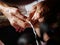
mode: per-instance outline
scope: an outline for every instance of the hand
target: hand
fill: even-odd
[[[40,6],[42,5],[37,4],[37,6],[36,4],[30,12],[30,17],[29,15],[30,19],[30,20],[33,25],[37,35],[39,36],[37,37],[41,37],[40,30],[39,22],[40,23],[41,21],[42,23],[44,19],[45,18],[41,16],[41,14],[43,10],[44,9]]]
[[[14,8],[11,8],[10,11],[11,16],[10,16],[9,20],[11,25],[17,30],[15,31],[20,31],[18,32],[24,31],[25,28],[30,27],[30,25],[26,20],[27,17],[26,17],[19,13],[18,9]]]
[[[26,19],[27,17],[22,15],[22,14],[18,12],[20,11],[16,8],[12,7],[4,7],[4,10],[3,8],[1,12],[8,18],[8,19],[10,23],[16,30],[17,31],[22,32],[20,31],[24,31],[25,28],[30,27],[29,23],[25,21],[27,20]]]
[[[39,2],[38,4],[34,5],[33,8],[30,12],[30,19],[34,21],[36,21],[43,22],[44,18],[41,14],[42,14],[43,10],[43,8]]]
[[[13,17],[11,21],[10,19],[10,23],[16,30],[17,31],[19,32],[24,31],[25,28],[30,27],[30,24],[27,22],[19,19],[15,17]]]

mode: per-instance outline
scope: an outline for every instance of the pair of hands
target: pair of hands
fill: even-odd
[[[24,31],[25,28],[30,27],[31,27],[29,23],[27,22],[30,21],[31,21],[32,25],[33,23],[34,28],[40,30],[38,29],[39,27],[39,22],[41,22],[42,22],[43,18],[41,20],[40,15],[40,14],[42,10],[42,8],[41,10],[39,5],[33,6],[33,8],[30,12],[30,16],[28,17],[25,16],[21,14],[17,8],[11,7],[8,6],[4,4],[5,6],[2,5],[1,7],[1,3],[0,6],[1,8],[2,6],[1,12],[7,17],[10,23],[16,30],[17,31],[22,32],[20,31]],[[41,21],[39,21],[39,20],[40,20]]]
[[[33,24],[34,28],[38,30],[41,30],[37,28],[39,28],[39,18],[41,22],[40,13],[42,12],[37,12],[37,8],[36,10],[35,7],[31,10],[30,15],[29,17],[27,17],[25,16],[20,13],[19,12],[17,8],[13,9],[12,7],[11,9],[16,12],[12,12],[11,10],[11,16],[13,16],[11,21],[11,19],[10,18],[10,23],[16,30],[17,31],[22,32],[20,31],[24,31],[25,28],[31,27],[31,25],[27,22],[29,21]],[[34,10],[34,11],[33,12],[33,10]],[[32,14],[33,15],[31,15],[31,14]]]
[[[36,30],[36,27],[39,27],[37,25],[39,25],[39,23],[37,22],[38,17],[36,17],[37,15],[34,15],[30,18],[30,16],[29,17],[27,17],[19,13],[18,9],[17,8],[12,8],[10,9],[11,12],[9,13],[8,14],[11,14],[8,16],[8,19],[10,23],[16,29],[16,31],[21,32],[21,31],[24,31],[24,29],[32,26],[27,22],[30,21],[33,25],[35,27]],[[12,12],[13,11],[13,12]],[[32,12],[33,13],[33,12]],[[7,13],[6,14],[7,14]],[[7,16],[6,16],[7,17]],[[34,20],[35,19],[35,20]]]

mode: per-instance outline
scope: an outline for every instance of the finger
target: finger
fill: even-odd
[[[17,32],[21,32],[24,31],[24,28],[20,27],[19,26],[19,31]]]
[[[29,14],[29,18],[31,19],[34,15],[34,13],[35,13],[37,8],[35,4]]]
[[[44,21],[44,17],[39,18],[38,20],[40,23]]]
[[[38,19],[40,17],[40,13],[36,12],[35,11],[34,17],[33,15],[32,20],[34,20],[34,21]]]
[[[21,32],[21,27],[19,27],[18,32]]]
[[[15,23],[13,23],[13,26],[16,30],[17,32],[19,28],[19,25]]]

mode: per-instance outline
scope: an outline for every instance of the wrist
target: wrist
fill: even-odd
[[[0,10],[4,10],[5,8],[10,7],[8,5],[3,2],[0,2]]]
[[[3,9],[5,8],[1,5],[0,6],[0,11]]]
[[[0,5],[0,11],[2,12],[7,8],[2,5]]]

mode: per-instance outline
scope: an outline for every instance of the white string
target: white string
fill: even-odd
[[[34,35],[35,33],[35,39],[36,37],[36,33],[34,28],[31,22],[29,20],[28,22],[31,26],[33,30]],[[36,44],[39,45],[38,41],[36,39]]]

